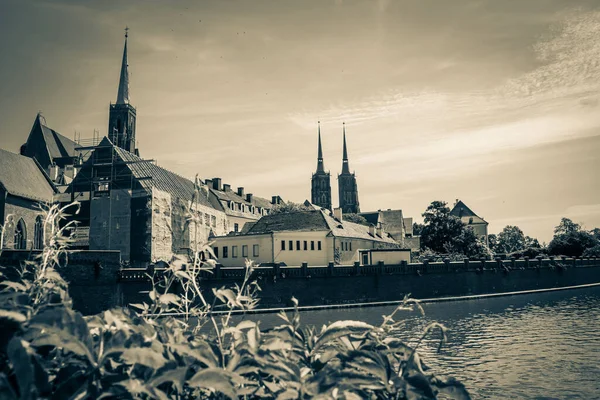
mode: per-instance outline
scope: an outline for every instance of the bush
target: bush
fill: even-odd
[[[356,321],[337,321],[318,330],[301,326],[297,303],[293,315],[280,314],[283,324],[264,333],[255,322],[243,321],[236,325],[230,323],[233,309],[249,310],[255,306],[257,285],[248,280],[254,265],[247,263],[245,280],[233,288],[214,290],[216,301],[226,306],[229,311],[219,316],[213,312],[214,304],[206,304],[198,280],[198,274],[207,264],[195,258],[191,261],[176,259],[169,264],[168,273],[152,287],[148,303],[134,305],[140,312],[127,309],[114,309],[88,318],[73,310],[65,282],[56,271],[60,266],[59,261],[66,253],[66,242],[57,234],[37,262],[27,264],[17,280],[1,282],[0,306],[0,395],[8,399],[46,397],[50,398],[181,399],[263,398],[300,399],[316,397],[327,398],[434,399],[442,393],[453,398],[470,399],[462,384],[453,379],[443,380],[426,373],[417,351],[419,344],[431,332],[439,330],[444,338],[447,330],[436,322],[428,326],[415,347],[411,348],[394,336],[405,326],[395,319],[398,313],[420,307],[415,301],[407,299],[378,326]],[[177,285],[184,289],[181,295],[170,294],[169,289]],[[198,250],[210,251],[208,247]]]
[[[600,258],[600,245],[596,245],[596,246],[586,249],[582,254],[583,257],[593,257]]]

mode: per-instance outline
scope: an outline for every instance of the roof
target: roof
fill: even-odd
[[[78,151],[75,150],[77,143],[43,124],[41,114],[38,114],[35,121],[27,141],[26,145],[30,145],[30,140],[35,140],[36,133],[40,133],[49,154],[52,159],[68,157],[74,157],[78,155]]]
[[[286,213],[277,213],[262,217],[248,230],[248,234],[261,234],[274,232],[293,231],[301,232],[314,231],[320,231],[329,232],[336,237],[357,238],[386,242],[391,244],[395,244],[394,240],[386,235],[382,237],[370,235],[368,226],[345,221],[338,221],[323,211],[319,210],[309,210],[305,211],[298,211]]]
[[[480,223],[488,223],[484,219],[480,217],[476,214],[467,206],[459,199],[456,203],[450,212],[450,216],[451,215],[458,217],[462,219],[466,219],[468,221],[470,217],[473,217],[474,224],[476,220]]]
[[[143,159],[138,156],[115,145],[105,136],[97,147],[95,151],[101,151],[105,148],[112,148],[117,158],[116,162],[124,162],[140,187],[149,192],[154,188],[168,193],[173,197],[187,200],[191,200],[196,190],[196,186],[194,182],[157,165],[152,161]],[[208,207],[215,208],[213,204],[209,201],[208,196],[198,196],[198,203]],[[84,169],[90,167],[93,160],[92,156],[84,165]],[[81,170],[73,182],[77,182],[79,176],[83,175]]]
[[[380,222],[379,219],[379,212],[365,212],[363,213],[359,213],[359,215],[365,218],[368,223],[373,225],[377,226],[378,222]]]
[[[39,164],[32,158],[20,155],[4,150],[0,149],[0,182],[7,192],[13,195],[37,201],[52,203],[53,196],[57,191],[50,181],[49,177],[45,173]]]

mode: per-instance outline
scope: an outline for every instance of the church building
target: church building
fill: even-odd
[[[343,213],[360,213],[360,209],[358,195],[358,191],[355,173],[354,172],[350,172],[346,139],[345,122],[343,128],[343,150],[342,173],[338,177],[339,201],[339,206],[342,210]]]
[[[330,177],[330,173],[325,171],[321,140],[320,123],[319,121],[318,132],[318,150],[317,167],[316,172],[312,175],[311,186],[311,200],[312,204],[325,209],[332,210],[331,190]]]

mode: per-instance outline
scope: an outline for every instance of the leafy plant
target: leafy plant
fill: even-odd
[[[67,291],[67,285],[57,272],[66,262],[68,238],[63,237],[64,229],[52,229],[53,235],[39,259],[26,265],[24,271],[13,279],[0,282],[0,398],[12,399],[53,398],[60,399],[134,399],[257,398],[288,399],[323,398],[433,399],[442,393],[450,398],[469,399],[468,393],[462,384],[452,379],[444,380],[429,374],[417,351],[419,345],[425,337],[439,331],[444,341],[446,329],[440,324],[431,324],[413,349],[396,337],[405,327],[403,321],[396,318],[399,313],[420,308],[417,302],[407,299],[377,326],[358,321],[338,321],[318,329],[301,325],[297,301],[292,314],[281,313],[282,324],[268,331],[261,330],[259,323],[247,320],[234,324],[231,317],[233,310],[250,310],[256,305],[256,293],[260,288],[250,280],[254,265],[247,260],[245,277],[238,286],[214,290],[214,303],[208,304],[205,299],[198,274],[211,263],[197,256],[190,260],[174,258],[163,276],[151,276],[153,283],[147,303],[131,305],[139,312],[127,308],[111,310],[86,318],[73,309]],[[62,217],[62,209],[53,208],[45,220],[51,225]],[[205,246],[197,251],[211,251]]]

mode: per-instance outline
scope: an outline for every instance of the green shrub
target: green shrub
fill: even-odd
[[[462,384],[453,379],[443,380],[426,373],[417,351],[395,337],[404,327],[403,321],[395,319],[398,313],[420,307],[415,301],[407,299],[378,326],[356,321],[337,321],[319,330],[301,326],[298,310],[290,315],[281,312],[282,325],[264,332],[256,322],[244,321],[234,325],[230,318],[234,309],[248,310],[256,305],[256,292],[261,288],[248,280],[254,266],[248,261],[246,277],[239,286],[215,290],[215,301],[224,304],[229,311],[219,316],[212,311],[216,305],[205,303],[197,274],[206,266],[205,262],[194,259],[190,264],[176,258],[169,266],[169,272],[153,286],[147,303],[135,305],[139,312],[128,309],[114,309],[87,318],[73,310],[65,282],[56,271],[65,255],[68,242],[62,238],[63,230],[54,229],[52,238],[37,262],[26,263],[17,280],[1,282],[0,310],[0,398],[13,399],[47,398],[66,399],[104,398],[125,399],[263,398],[292,399],[319,398],[435,399],[441,392],[451,398],[470,399]],[[445,338],[446,328],[435,323],[428,326],[418,343],[427,335],[439,330]],[[46,220],[59,219],[61,210],[54,206]],[[168,292],[175,284],[183,288],[181,296]]]

